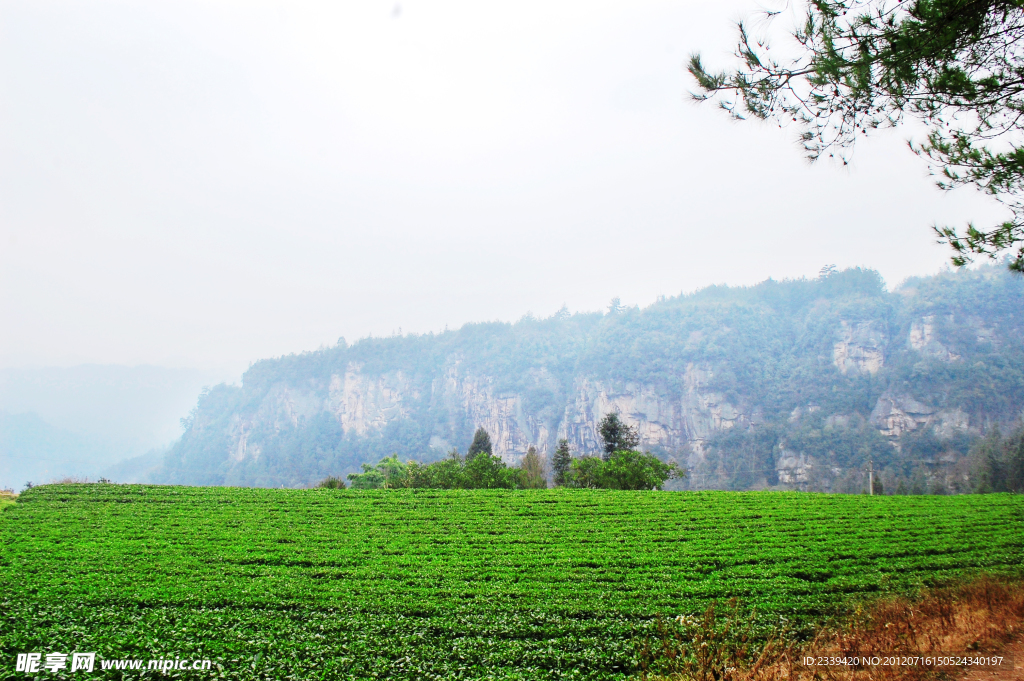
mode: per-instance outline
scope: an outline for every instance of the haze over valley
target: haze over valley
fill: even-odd
[[[69,477],[96,479],[102,476],[130,479],[142,472],[131,469],[113,469],[116,463],[143,456],[149,468],[182,433],[180,421],[194,405],[201,388],[231,379],[225,372],[148,366],[80,365],[71,367],[0,369],[0,487],[19,489],[30,481],[39,484],[54,479]]]

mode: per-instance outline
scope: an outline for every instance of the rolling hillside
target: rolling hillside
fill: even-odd
[[[476,427],[487,428],[498,454],[513,463],[532,445],[549,456],[560,438],[567,438],[576,454],[598,452],[597,422],[613,410],[639,429],[643,447],[691,468],[690,487],[821,489],[853,492],[864,486],[862,470],[870,460],[889,485],[937,485],[954,492],[970,475],[958,467],[971,442],[992,426],[1013,427],[1024,406],[1024,281],[997,265],[910,280],[890,292],[875,271],[852,269],[809,280],[767,281],[752,287],[711,287],[637,309],[612,305],[607,313],[571,314],[563,311],[547,319],[523,318],[518,323],[474,323],[446,333],[376,338],[258,362],[245,373],[241,387],[220,385],[202,395],[185,431],[152,481],[208,485],[304,486],[329,474],[344,474],[393,452],[423,461],[441,457],[453,447],[464,451]]]

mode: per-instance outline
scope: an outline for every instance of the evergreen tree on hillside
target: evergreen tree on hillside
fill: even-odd
[[[553,459],[552,465],[554,474],[554,485],[559,486],[567,484],[567,480],[566,476],[572,464],[572,457],[569,448],[569,444],[567,439],[559,439],[557,447]]]
[[[1024,429],[1019,429],[1016,433],[1010,440],[1007,447],[1007,479],[1008,491],[1020,493],[1024,492]]]
[[[520,486],[525,489],[543,489],[547,487],[547,483],[544,468],[544,464],[535,447],[532,444],[529,448],[520,465]]]
[[[604,459],[608,460],[612,453],[618,451],[634,451],[639,444],[639,437],[636,428],[629,426],[621,421],[617,413],[610,413],[601,420],[598,429],[604,443]]]
[[[480,453],[492,454],[492,445],[488,432],[481,427],[476,430],[473,440],[466,454],[466,462],[468,463]]]
[[[983,493],[992,492],[1024,492],[1024,426],[1010,436],[1004,439],[998,429],[994,428],[986,437],[973,448],[972,456],[979,466],[975,476],[975,491]]]

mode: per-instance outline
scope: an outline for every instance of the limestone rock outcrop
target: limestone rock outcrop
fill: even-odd
[[[954,361],[960,359],[960,355],[953,352],[938,340],[939,335],[936,331],[936,315],[927,315],[912,323],[908,336],[908,346],[924,355],[946,361]]]
[[[839,336],[833,347],[833,362],[842,375],[853,372],[875,374],[884,366],[884,347],[886,340],[885,334],[874,321],[853,321],[841,320]]]
[[[878,399],[870,417],[870,422],[884,435],[893,439],[899,438],[903,433],[917,430],[924,427],[933,426],[940,437],[948,437],[958,430],[966,430],[969,425],[969,419],[961,409],[947,410],[939,410],[921,403],[907,395],[885,393]]]
[[[711,371],[691,365],[685,370],[683,395],[671,396],[651,385],[631,382],[621,384],[583,377],[575,379],[565,403],[532,414],[522,394],[498,391],[490,377],[465,374],[458,359],[450,362],[443,375],[431,383],[431,402],[464,413],[472,428],[482,427],[489,432],[495,453],[513,463],[533,444],[541,454],[551,455],[561,438],[567,439],[576,453],[598,453],[602,447],[597,425],[608,413],[619,413],[625,422],[637,428],[643,445],[683,458],[701,453],[705,441],[715,432],[750,422],[748,414],[708,387]],[[342,373],[332,374],[325,391],[319,384],[274,386],[251,415],[234,417],[230,430],[232,440],[231,459],[237,461],[259,455],[259,448],[248,441],[250,432],[258,424],[275,428],[294,426],[324,410],[332,414],[346,432],[368,435],[409,414],[409,402],[421,399],[409,378],[398,372],[375,376],[364,373],[361,366],[353,363]],[[442,451],[459,444],[434,436],[430,445]],[[551,383],[553,379],[542,370],[536,372],[536,383]]]
[[[639,432],[642,446],[691,462],[702,457],[707,438],[725,429],[754,424],[757,417],[709,387],[714,373],[709,366],[687,365],[676,395],[657,386],[634,381],[621,382],[584,376],[575,377],[566,390],[545,368],[528,370],[532,384],[562,398],[539,409],[531,408],[523,393],[499,389],[493,378],[466,370],[459,357],[451,357],[424,395],[401,370],[380,374],[367,373],[361,365],[352,361],[342,372],[332,373],[325,386],[313,381],[298,385],[277,384],[268,390],[255,412],[234,416],[229,433],[233,443],[229,457],[235,461],[258,457],[261,449],[248,438],[256,424],[277,429],[308,419],[325,410],[334,416],[345,432],[368,436],[413,413],[413,405],[426,400],[448,412],[461,413],[472,428],[482,427],[489,432],[496,453],[512,464],[532,445],[545,455],[553,453],[559,439],[566,438],[576,453],[598,453],[602,447],[597,424],[613,411]],[[938,410],[905,394],[887,392],[878,399],[868,421],[893,442],[904,433],[932,426],[943,436],[969,427],[969,419],[961,410]],[[832,363],[841,374],[875,374],[885,366],[886,331],[875,321],[841,320],[833,346]],[[903,343],[923,356],[955,361],[959,357],[939,341],[936,318],[926,315],[912,324]],[[782,477],[803,478],[811,462],[787,459]],[[442,451],[462,445],[434,435],[429,446]],[[791,421],[818,409],[814,404],[795,409]],[[828,415],[831,425],[846,425],[850,415]],[[991,337],[991,331],[981,325],[978,339]]]

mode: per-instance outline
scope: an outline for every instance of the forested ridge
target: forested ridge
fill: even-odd
[[[560,313],[541,319],[528,316],[515,323],[474,323],[443,333],[375,338],[257,362],[245,373],[241,386],[220,385],[204,393],[185,424],[186,431],[152,479],[174,483],[306,486],[329,475],[347,475],[392,454],[421,461],[439,460],[453,448],[465,451],[476,429],[490,420],[515,432],[496,443],[497,452],[513,462],[525,452],[527,441],[549,456],[557,439],[568,435],[576,455],[594,454],[596,409],[624,409],[623,419],[640,427],[642,448],[687,466],[694,474],[683,484],[737,488],[782,486],[856,491],[869,460],[892,486],[956,489],[955,481],[971,475],[959,468],[973,443],[998,428],[1011,433],[1024,408],[1024,280],[996,265],[911,279],[889,291],[877,271],[824,269],[819,278],[765,282],[749,287],[715,286],[659,301],[643,309],[612,304],[605,313]],[[650,400],[675,408],[676,416],[651,414]]]

